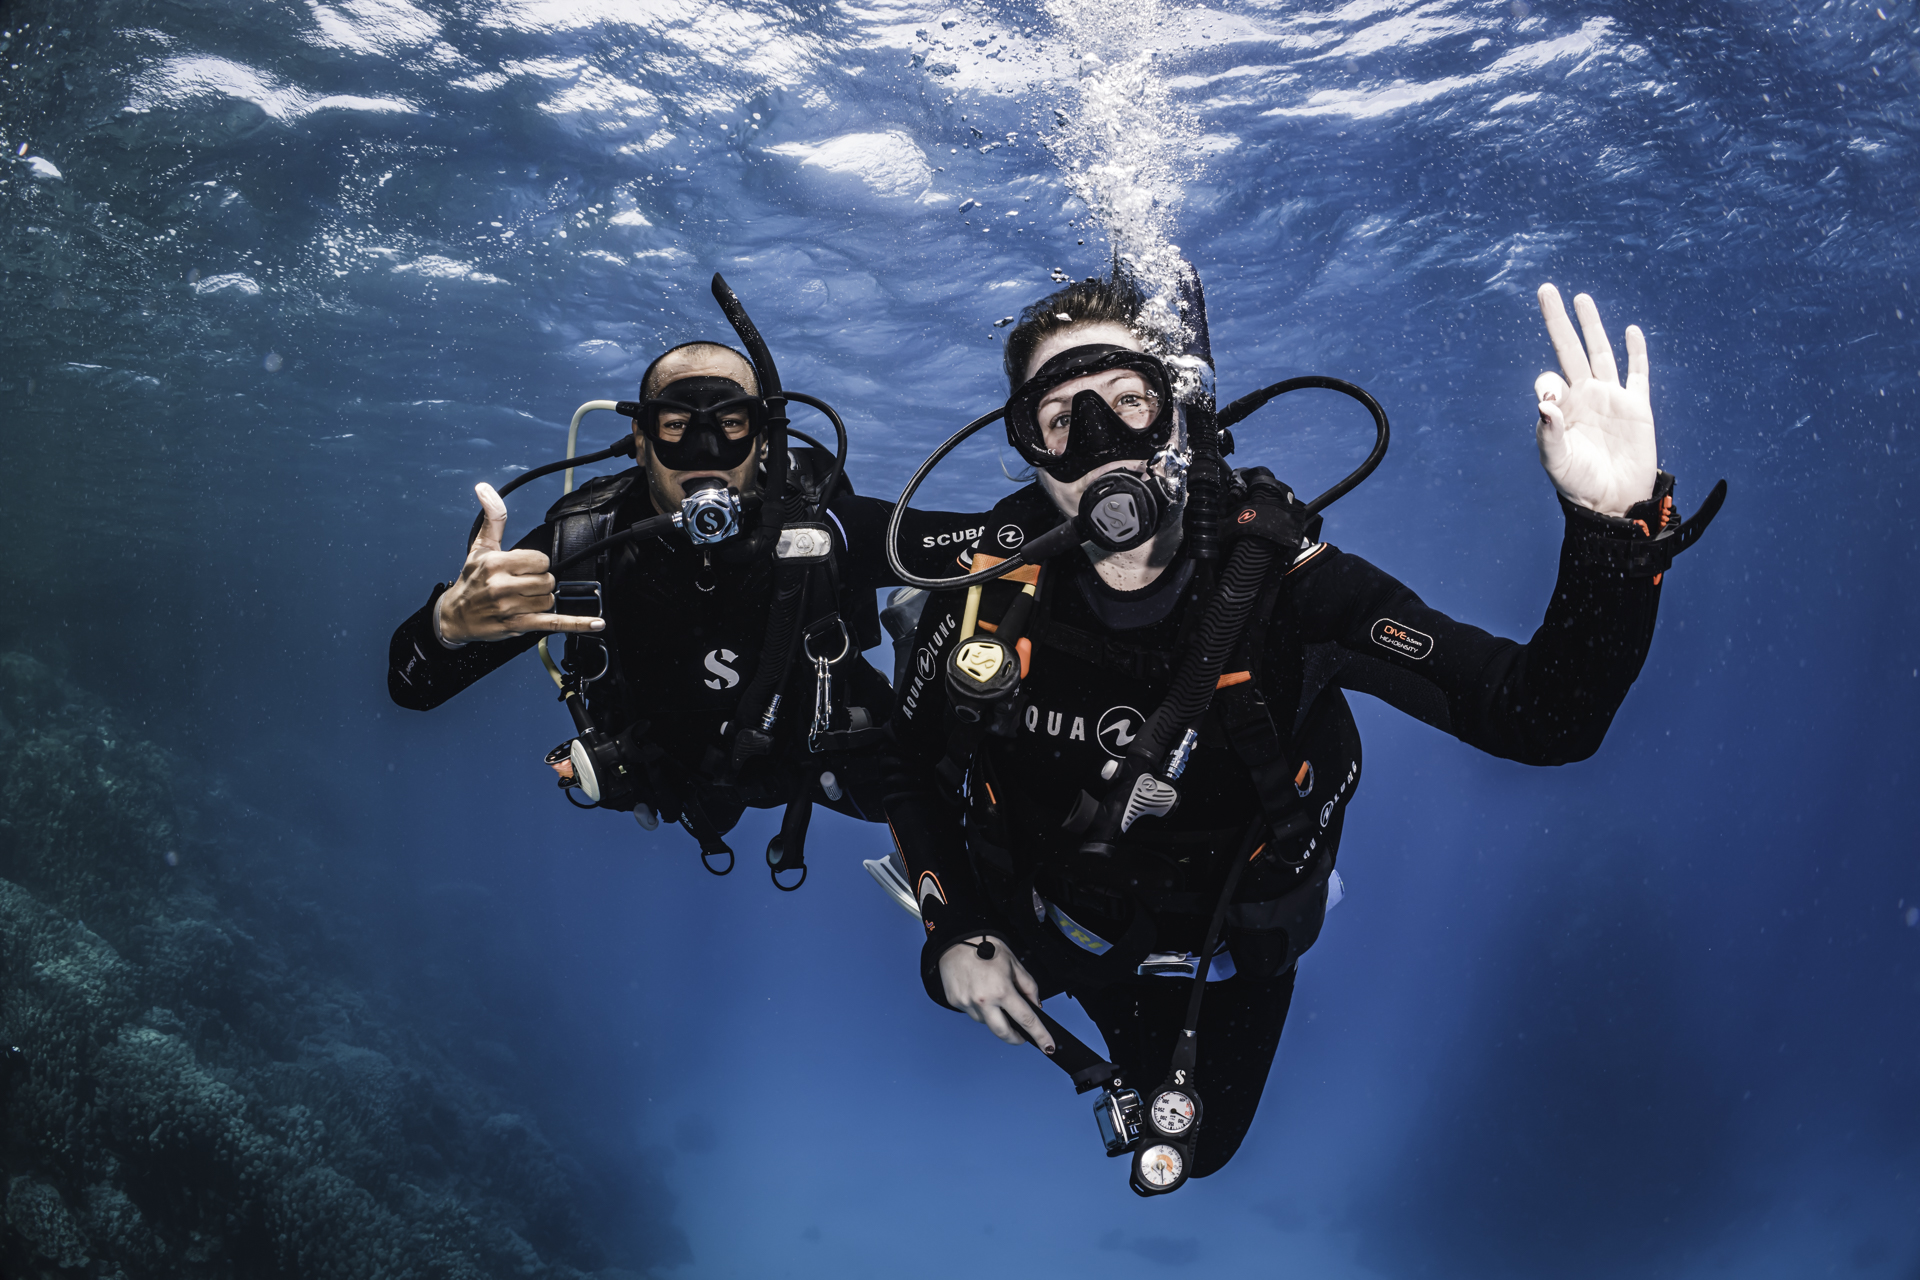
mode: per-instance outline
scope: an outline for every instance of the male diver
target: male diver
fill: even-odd
[[[547,757],[575,804],[632,811],[643,827],[678,821],[698,840],[708,869],[725,875],[734,858],[723,838],[747,807],[786,806],[785,820],[767,855],[776,886],[792,890],[805,878],[803,838],[814,801],[860,819],[881,818],[874,749],[893,702],[888,682],[860,656],[881,639],[875,589],[897,584],[880,545],[892,504],[854,495],[834,456],[819,448],[787,450],[783,404],[812,399],[781,388],[769,353],[718,276],[714,291],[753,357],[714,341],[686,342],[661,354],[645,371],[636,402],[601,403],[633,418],[632,436],[600,456],[637,455],[639,465],[588,482],[553,505],[543,522],[505,550],[506,505],[491,484],[476,485],[483,515],[459,573],[398,627],[390,643],[389,693],[400,707],[429,711],[553,633],[569,637],[561,664],[543,654],[580,733]],[[915,512],[909,560],[931,571],[977,531],[978,518]]]
[[[1156,353],[1134,289],[1118,279],[1081,281],[1027,308],[1005,345],[1007,438],[1037,475],[990,512],[965,574],[931,596],[917,627],[915,671],[892,724],[906,768],[885,806],[927,932],[920,967],[928,995],[1014,1044],[1030,1039],[1100,1098],[1095,1110],[1110,1155],[1132,1154],[1132,1189],[1151,1196],[1218,1170],[1235,1154],[1254,1116],[1293,994],[1297,962],[1322,929],[1346,809],[1361,778],[1361,743],[1342,691],[1366,691],[1486,752],[1539,766],[1582,760],[1594,754],[1649,651],[1663,571],[1717,511],[1723,487],[1683,526],[1656,458],[1644,335],[1630,326],[1625,386],[1595,306],[1576,296],[1584,347],[1551,284],[1538,297],[1563,374],[1538,379],[1538,449],[1566,517],[1559,572],[1541,627],[1522,645],[1444,616],[1382,570],[1319,539],[1321,508],[1344,488],[1305,505],[1263,468],[1229,472],[1227,424],[1294,384],[1279,384],[1213,415],[1203,308],[1188,307],[1192,343]],[[1070,993],[1100,1027],[1111,1061],[1101,1059],[1038,1009],[1043,995]],[[1385,451],[1386,415],[1352,384],[1306,377],[1293,383],[1341,388],[1373,410],[1380,439],[1368,470]]]

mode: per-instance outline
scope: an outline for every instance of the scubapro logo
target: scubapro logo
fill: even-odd
[[[1144,727],[1144,718],[1138,710],[1130,706],[1120,705],[1108,709],[1101,717],[1096,728],[1096,737],[1103,749],[1116,758],[1122,758]]]
[[[729,649],[721,648],[709,652],[704,658],[704,667],[717,678],[707,678],[703,682],[708,688],[718,691],[732,688],[740,684],[740,677],[738,672],[725,664],[738,660],[738,655]]]
[[[1020,526],[1013,524],[1005,524],[996,532],[996,542],[1001,548],[1009,550],[1019,547],[1024,541],[1024,531]]]

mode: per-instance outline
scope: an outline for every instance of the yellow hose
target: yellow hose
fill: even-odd
[[[958,642],[963,642],[971,638],[975,631],[982,594],[982,586],[977,584],[968,590]]]

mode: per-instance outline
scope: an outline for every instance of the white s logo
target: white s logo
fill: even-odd
[[[722,648],[710,652],[705,656],[704,663],[706,669],[714,673],[717,678],[709,678],[702,681],[707,687],[716,691],[733,688],[741,682],[738,672],[725,664],[729,662],[737,661],[737,655],[729,649]]]

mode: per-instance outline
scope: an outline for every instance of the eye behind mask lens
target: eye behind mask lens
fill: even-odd
[[[750,394],[729,378],[697,377],[677,380],[641,402],[640,429],[652,443],[653,452],[663,466],[675,471],[712,470],[730,471],[745,462],[764,433],[767,414],[764,400]],[[686,414],[680,440],[663,440],[659,421],[666,412]],[[739,438],[728,438],[724,421],[735,414],[745,414],[749,430]]]
[[[1111,461],[1149,458],[1170,439],[1173,417],[1172,396],[1164,365],[1150,354],[1110,345],[1090,344],[1055,355],[1009,399],[1005,413],[1009,443],[1032,465],[1061,482],[1073,482],[1095,467]],[[1120,369],[1138,373],[1158,402],[1158,410],[1147,424],[1136,428],[1120,417],[1099,392],[1087,388],[1073,397],[1066,446],[1060,454],[1048,450],[1038,415],[1039,406],[1053,388],[1073,379]]]

